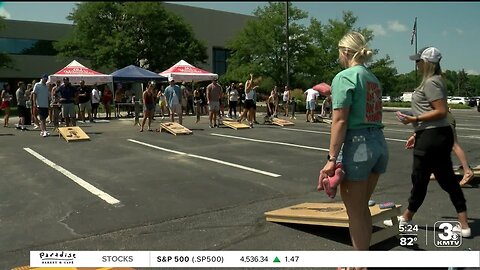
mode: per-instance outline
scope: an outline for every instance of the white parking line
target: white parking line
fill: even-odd
[[[209,161],[236,168],[245,170],[265,175],[272,177],[280,177],[281,175],[269,172],[256,169],[249,167],[244,166],[216,159],[197,155],[193,154],[190,154],[161,147],[153,145],[139,141],[131,139],[128,139],[128,141],[142,145],[152,148],[180,155],[183,155],[208,161]]]
[[[210,135],[222,137],[237,139],[242,140],[257,142],[264,143],[281,145],[293,147],[302,148],[307,149],[320,151],[324,151],[328,152],[330,150],[329,149],[314,147],[302,145],[293,144],[289,143],[279,142],[263,140],[255,139],[250,138],[233,136],[229,135],[225,135],[221,134],[211,133]]]
[[[51,161],[29,148],[24,148],[25,152],[26,151],[38,159],[59,172],[63,174],[82,187],[93,194],[97,196],[101,199],[112,205],[116,206],[120,205],[120,201],[106,193],[100,190],[94,186],[77,176],[60,166]]]
[[[315,131],[311,130],[298,129],[288,128],[283,128],[283,129],[292,131],[305,132],[310,133],[323,134],[330,135],[330,132]],[[405,142],[407,141],[403,139],[385,138],[385,140],[390,141]],[[326,151],[329,151],[327,148]]]

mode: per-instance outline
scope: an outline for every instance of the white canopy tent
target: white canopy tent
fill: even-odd
[[[49,76],[48,81],[50,83],[54,83],[58,80],[62,81],[63,77],[68,77],[71,84],[80,84],[80,80],[84,80],[86,85],[92,85],[96,83],[98,84],[111,83],[113,82],[112,76],[100,73],[90,69],[84,66],[75,60],[74,59],[71,63],[54,74]]]
[[[158,74],[167,77],[172,77],[176,81],[195,82],[212,80],[218,78],[218,74],[212,73],[196,67],[181,59],[180,61],[168,69]]]

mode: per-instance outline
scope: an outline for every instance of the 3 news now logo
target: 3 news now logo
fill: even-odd
[[[454,232],[454,228],[461,225],[458,221],[437,221],[434,225],[434,245],[437,247],[460,247],[462,243],[462,239],[461,232],[455,231]]]
[[[43,265],[73,265],[74,261],[77,257],[76,253],[70,252],[66,252],[62,251],[60,252],[40,252],[38,255],[41,261],[42,266]]]

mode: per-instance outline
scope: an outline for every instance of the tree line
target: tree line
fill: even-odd
[[[296,7],[290,2],[270,2],[264,7],[258,7],[253,14],[255,18],[247,22],[243,30],[226,43],[230,53],[227,62],[227,72],[219,77],[222,83],[233,81],[244,81],[251,72],[262,78],[260,88],[266,92],[271,90],[274,85],[285,85],[287,81],[286,67],[287,56],[286,5],[289,5],[288,19],[289,25],[288,33],[289,81],[292,88],[306,89],[320,82],[330,83],[333,78],[341,69],[338,60],[338,40],[349,31],[360,31],[368,41],[375,39],[372,30],[356,26],[358,18],[350,11],[344,11],[341,19],[329,19],[326,23],[309,17],[308,13]],[[73,11],[66,17],[74,23],[73,31],[66,37],[54,43],[54,47],[60,57],[77,57],[89,60],[94,69],[114,70],[132,64],[146,68],[155,72],[161,72],[182,59],[193,64],[205,63],[208,57],[206,43],[196,38],[191,26],[185,22],[183,18],[165,9],[161,2],[83,2],[77,4]],[[402,92],[412,91],[417,84],[414,71],[399,75],[391,57],[387,55],[369,64],[371,69],[383,84],[384,95],[400,96]],[[447,70],[444,73],[450,95],[469,96],[480,96],[480,76],[467,74],[464,70],[458,72]],[[7,55],[0,53],[0,68],[11,64]],[[0,31],[3,24],[0,19]],[[373,50],[377,56],[379,51]]]

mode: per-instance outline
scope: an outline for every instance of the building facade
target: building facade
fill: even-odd
[[[52,43],[67,36],[73,30],[73,25],[40,22],[9,20],[5,20],[5,28],[0,33],[0,51],[6,52],[13,59],[14,69],[0,68],[0,82],[8,82],[13,86],[19,80],[27,81],[40,78],[43,73],[53,74],[71,62],[74,58],[61,58],[57,56]],[[208,59],[206,63],[197,65],[201,68],[222,75],[226,70],[226,60],[228,56],[228,51],[225,47],[228,40],[234,37],[245,26],[247,21],[255,17],[232,13],[167,3],[162,3],[166,9],[182,17],[187,23],[191,25],[196,38],[206,43]],[[75,59],[88,67],[90,63],[86,60]]]

